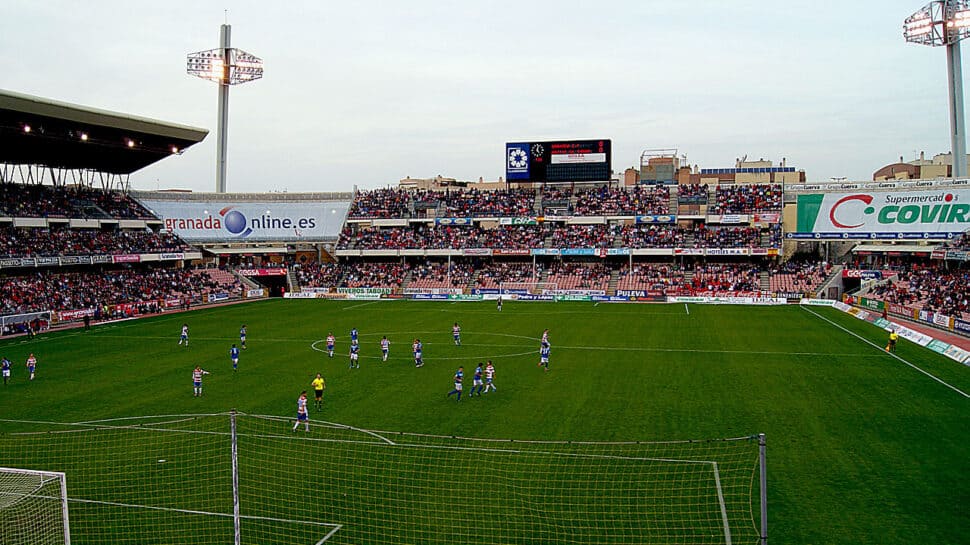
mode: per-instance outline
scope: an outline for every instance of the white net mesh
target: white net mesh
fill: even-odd
[[[0,543],[7,545],[34,545],[63,544],[67,542],[66,528],[68,524],[63,509],[62,484],[63,474],[5,468],[0,468]]]
[[[242,543],[264,544],[367,543],[508,543],[627,544],[648,542],[670,544],[756,543],[758,442],[752,439],[664,443],[590,443],[499,441],[358,430],[334,424],[310,422],[310,432],[292,430],[293,419],[239,415],[237,419],[239,506]],[[0,460],[22,452],[41,453],[19,459],[61,469],[69,475],[74,543],[231,543],[233,532],[231,446],[228,415],[141,420],[135,425],[60,426],[65,433],[32,432],[0,435]]]

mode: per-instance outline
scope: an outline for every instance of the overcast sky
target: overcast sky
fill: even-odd
[[[215,48],[227,7],[233,45],[264,59],[264,79],[231,88],[230,98],[228,191],[340,191],[387,186],[404,177],[448,176],[466,180],[504,176],[504,142],[585,138],[612,138],[614,171],[637,165],[643,149],[676,148],[701,168],[732,167],[736,157],[763,158],[804,169],[812,182],[838,176],[866,180],[883,165],[925,150],[928,156],[949,150],[945,50],[904,43],[901,22],[923,3],[893,0],[752,2],[746,0],[640,1],[397,2],[267,1],[187,2],[4,0],[0,4],[0,87],[63,101],[210,129],[204,142],[131,176],[134,189],[177,188],[208,191],[215,189],[216,85],[185,74],[186,53]]]

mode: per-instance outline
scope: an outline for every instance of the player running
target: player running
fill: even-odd
[[[202,377],[205,375],[210,374],[209,372],[201,368],[201,366],[197,365],[192,374],[193,380],[194,397],[198,397],[202,396]]]
[[[446,397],[449,397],[454,394],[457,394],[457,401],[460,402],[462,393],[463,367],[460,366],[456,372],[454,376],[454,389],[449,392]]]
[[[326,339],[327,351],[330,358],[334,357],[335,340],[335,336],[330,331]]]
[[[247,327],[244,323],[239,331],[240,345],[242,349],[246,349]]]
[[[499,297],[497,299],[497,311],[500,312],[502,311],[502,307],[503,303],[501,295],[499,295]]]
[[[423,346],[420,340],[416,338],[412,345],[412,349],[416,368],[422,367],[424,365],[423,358]]]
[[[35,377],[35,371],[37,363],[37,359],[35,357],[33,353],[30,353],[26,361],[25,365],[29,373],[29,380],[33,381]]]
[[[297,401],[297,419],[292,429],[295,432],[302,421],[305,426],[305,432],[309,432],[309,428],[307,404],[307,392],[303,390]]]
[[[11,374],[11,361],[4,356],[0,361],[0,372],[2,375],[4,385],[8,384]]]
[[[541,340],[541,344],[544,345],[549,343],[548,335],[549,333],[549,329],[545,329],[542,334]]]
[[[326,387],[324,379],[322,377],[321,373],[317,373],[315,378],[312,380],[311,385],[313,387],[315,395],[315,405],[318,410],[322,410],[323,392]]]
[[[230,348],[229,354],[231,359],[233,372],[236,372],[238,368],[238,364],[240,352],[240,349],[234,344]]]
[[[456,321],[452,329],[453,339],[456,346],[461,346],[461,326]]]
[[[351,341],[349,356],[350,356],[350,361],[349,368],[359,368],[359,342],[355,339]]]
[[[183,345],[187,348],[189,340],[188,341],[189,329],[187,323],[184,323],[181,329],[179,345]]]
[[[477,395],[476,394],[481,397],[484,386],[483,377],[483,365],[480,361],[476,367],[473,376],[473,386],[469,393],[469,397]]]
[[[551,349],[551,345],[547,342],[544,342],[540,349],[540,361],[538,365],[540,367],[544,367],[546,372],[549,370],[549,361]]]
[[[484,370],[485,376],[485,386],[484,393],[487,393],[490,389],[495,392],[497,389],[494,384],[493,381],[495,373],[495,369],[491,360],[488,360],[486,366]]]
[[[382,353],[382,361],[385,362],[388,360],[389,352],[389,347],[390,343],[386,336],[384,336],[380,342],[381,349]]]

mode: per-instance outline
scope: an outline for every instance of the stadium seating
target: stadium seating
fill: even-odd
[[[782,208],[782,186],[777,184],[750,184],[748,185],[717,186],[714,203],[710,205],[710,214],[747,214],[771,212],[780,212]]]
[[[94,218],[109,219],[155,219],[151,213],[127,195],[116,191],[104,191],[82,186],[55,186],[36,184],[26,185],[22,184],[0,183],[0,217]]]
[[[823,262],[811,262],[790,261],[769,269],[769,290],[776,293],[803,293],[816,291],[829,273],[831,266]]]
[[[408,288],[427,289],[453,289],[466,287],[471,281],[474,270],[472,264],[453,262],[449,268],[448,263],[439,263],[427,262],[422,265],[415,266],[412,271],[412,281],[408,284]]]
[[[173,297],[188,297],[194,301],[201,301],[202,297],[210,293],[228,293],[232,296],[240,295],[242,287],[231,273],[214,269],[197,270],[166,268],[114,269],[61,273],[44,270],[21,275],[0,277],[0,314],[16,314],[49,310],[57,311],[96,308],[124,303],[148,306]]]
[[[359,262],[345,265],[343,271],[340,287],[356,288],[360,287],[375,288],[400,288],[410,267],[405,263]]]
[[[632,266],[626,265],[620,269],[617,290],[639,290],[674,295],[683,287],[685,280],[685,275],[682,267],[677,264],[655,264],[639,263]]]
[[[663,185],[651,186],[642,186],[638,185],[631,189],[603,187],[584,190],[577,193],[574,211],[578,215],[625,215],[666,214],[670,212],[670,199],[669,188]]]
[[[17,228],[9,227],[0,227],[0,257],[33,257],[99,255],[115,255],[119,254],[183,252],[191,248],[174,235],[167,233],[156,233],[148,231],[108,231],[88,229],[48,228]]]
[[[601,264],[593,264],[561,262],[556,262],[550,268],[546,282],[555,285],[558,290],[596,290],[607,291],[611,273],[609,268]]]
[[[484,289],[494,289],[499,288],[502,283],[515,283],[538,282],[542,275],[542,268],[540,264],[534,271],[532,263],[510,262],[494,262],[483,264],[480,269],[476,287]]]
[[[410,195],[406,190],[389,188],[366,191],[357,191],[348,215],[349,218],[405,218],[410,216]]]

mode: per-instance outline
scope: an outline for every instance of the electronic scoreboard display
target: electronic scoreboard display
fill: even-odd
[[[611,174],[611,141],[607,139],[600,140],[584,140],[520,143],[506,143],[506,179],[510,181],[540,183],[549,182],[578,182],[609,181]]]

